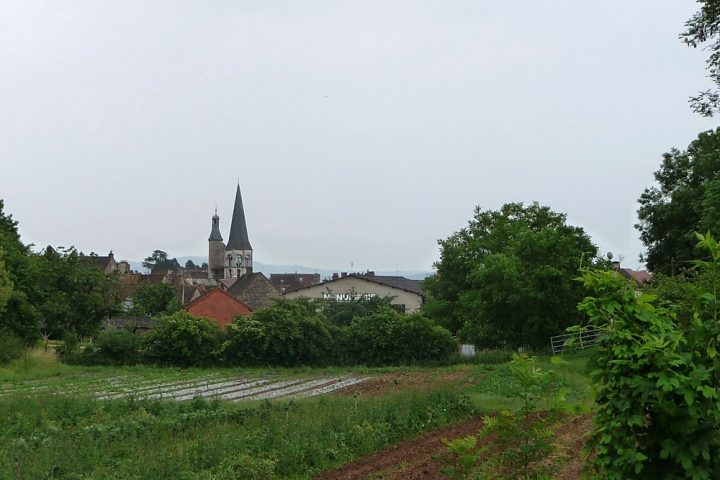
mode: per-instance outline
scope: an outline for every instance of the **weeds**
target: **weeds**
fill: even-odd
[[[517,411],[503,410],[496,416],[485,415],[484,425],[477,437],[473,436],[460,439],[445,441],[450,456],[441,460],[448,465],[441,471],[451,479],[512,479],[535,480],[549,478],[552,468],[545,460],[549,457],[553,450],[550,440],[553,434],[549,426],[551,415],[546,412],[543,416],[537,413],[538,406],[555,403],[550,398],[559,391],[557,375],[553,372],[544,371],[536,366],[535,358],[524,354],[515,355],[508,368],[509,376],[503,378],[504,383],[495,390],[505,397],[514,399],[519,406]],[[476,447],[478,438],[492,437],[493,456],[489,455],[489,446]]]

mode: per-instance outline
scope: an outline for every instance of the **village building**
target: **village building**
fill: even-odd
[[[418,311],[423,303],[424,297],[422,286],[422,281],[413,280],[398,276],[383,276],[375,275],[372,271],[364,274],[334,274],[332,279],[318,284],[287,292],[283,295],[287,298],[307,297],[311,298],[333,300],[341,302],[360,298],[387,297],[392,297],[391,304],[400,311],[408,313],[414,313]]]
[[[245,316],[250,314],[251,308],[245,303],[241,301],[219,288],[216,288],[202,295],[191,302],[184,308],[188,313],[195,316],[208,318],[215,321],[220,326],[224,328],[229,324],[238,316]]]
[[[651,281],[652,276],[649,272],[645,270],[637,271],[630,268],[622,267],[619,261],[613,261],[612,264],[613,268],[624,277],[635,282],[638,287]]]
[[[274,299],[278,299],[282,296],[261,272],[253,272],[236,279],[227,287],[227,292],[236,298],[249,305],[251,309],[255,310],[268,307],[274,303]]]
[[[98,256],[94,254],[91,254],[91,258],[95,261],[95,265],[102,271],[107,274],[115,273],[126,274],[130,272],[130,265],[128,261],[124,260],[117,262],[114,257],[112,249],[107,256]]]
[[[282,294],[286,292],[318,284],[321,282],[320,274],[316,273],[299,273],[271,274],[269,280],[276,290]]]

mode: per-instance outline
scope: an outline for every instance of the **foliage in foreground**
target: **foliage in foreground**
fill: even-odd
[[[431,430],[467,417],[473,410],[466,396],[439,389],[431,392],[407,392],[380,399],[324,398],[308,401],[265,402],[253,405],[231,405],[197,399],[191,402],[136,401],[103,401],[63,397],[6,398],[0,401],[0,431],[4,432],[0,446],[0,478],[15,478],[17,468],[22,478],[125,479],[230,479],[309,478],[313,475],[424,431]]]
[[[697,266],[708,273],[713,280],[711,289],[696,293],[698,297],[688,304],[697,305],[689,322],[678,323],[676,312],[671,308],[656,305],[656,298],[650,294],[636,295],[635,286],[612,271],[586,271],[581,280],[595,295],[584,300],[579,307],[589,317],[589,324],[604,331],[604,339],[596,351],[597,368],[591,375],[596,391],[597,413],[595,418],[596,427],[589,442],[594,454],[591,464],[594,476],[610,479],[675,479],[680,478],[709,479],[720,478],[720,371],[717,367],[720,332],[718,321],[718,288],[720,284],[720,245],[709,235],[699,237],[698,247],[710,253],[711,261],[696,261]]]

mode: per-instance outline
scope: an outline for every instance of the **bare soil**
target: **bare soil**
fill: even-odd
[[[351,386],[340,391],[337,393],[346,396],[359,396],[374,397],[381,396],[398,391],[412,389],[419,389],[424,390],[448,384],[473,384],[479,379],[473,377],[471,369],[463,368],[449,372],[420,371],[416,372],[395,372],[375,376],[361,383]]]
[[[369,480],[373,479],[392,480],[427,480],[447,478],[439,471],[443,465],[435,458],[447,455],[447,450],[442,441],[443,438],[454,439],[476,434],[483,425],[482,418],[477,417],[461,422],[429,433],[416,439],[393,446],[347,464],[337,469],[325,472],[314,480]],[[580,480],[584,458],[582,451],[586,435],[592,428],[592,416],[588,414],[565,417],[556,425],[554,442],[557,450],[552,459],[553,463],[561,465],[560,469],[553,477],[562,480]],[[487,444],[492,439],[484,439],[479,444]]]

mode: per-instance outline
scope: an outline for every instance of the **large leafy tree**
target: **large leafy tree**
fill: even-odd
[[[7,271],[3,259],[4,255],[4,251],[0,248],[0,314],[4,311],[12,295],[13,289],[13,284]]]
[[[161,250],[154,250],[153,253],[142,262],[143,267],[148,269],[152,271],[157,268],[162,268],[175,269],[180,268],[180,265],[176,258],[168,258],[168,254]]]
[[[700,8],[686,23],[686,30],[679,36],[686,44],[694,48],[702,47],[710,53],[706,63],[709,78],[714,84],[716,88],[706,90],[691,98],[691,104],[694,111],[705,116],[712,116],[720,110],[720,0],[698,0]]]
[[[82,255],[72,247],[55,249],[49,246],[40,254],[31,256],[31,267],[34,279],[37,283],[32,300],[42,317],[44,330],[52,336],[60,337],[69,331],[79,335],[90,335],[96,333],[102,320],[115,306],[116,300],[112,294],[111,279],[95,266],[93,258]]]
[[[0,335],[9,334],[20,338],[29,345],[40,337],[40,317],[38,311],[30,301],[30,297],[36,296],[37,283],[31,272],[31,253],[30,248],[22,243],[17,228],[18,223],[12,216],[4,212],[4,202],[0,198],[0,248],[3,252],[4,269],[7,275],[7,279],[13,286],[4,309],[0,314]]]
[[[118,302],[113,293],[112,280],[97,268],[93,259],[83,255],[73,248],[47,248],[40,253],[34,253],[30,247],[22,243],[17,228],[18,222],[3,212],[4,203],[0,199],[0,249],[3,253],[0,271],[5,270],[13,287],[4,310],[0,312],[0,333],[7,332],[24,340],[26,344],[31,344],[40,337],[41,332],[59,338],[70,332],[81,335],[89,335],[96,332],[102,319]]]
[[[534,203],[525,207],[522,203],[510,203],[497,210],[483,210],[477,207],[473,218],[466,227],[439,241],[442,257],[436,264],[437,273],[425,281],[425,286],[428,296],[424,309],[426,314],[464,339],[483,347],[516,347],[520,346],[541,347],[547,345],[550,336],[558,334],[578,320],[576,305],[583,297],[584,291],[574,280],[582,261],[593,262],[597,254],[597,249],[583,229],[566,224],[566,216]]]
[[[143,315],[154,316],[164,314],[173,314],[182,308],[177,292],[173,285],[162,283],[160,284],[150,284],[138,286],[132,297],[133,303],[131,313],[138,315]]]
[[[664,155],[661,167],[655,174],[657,185],[645,189],[639,200],[640,206],[638,213],[639,222],[636,226],[647,249],[646,261],[649,269],[656,273],[672,275],[689,265],[691,260],[697,257],[694,232],[718,231],[720,227],[720,129],[701,133],[688,147],[686,151],[674,149]]]

